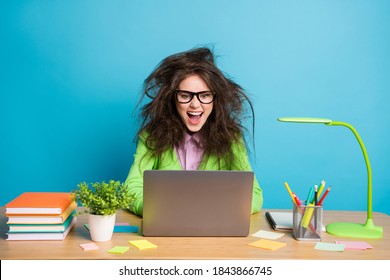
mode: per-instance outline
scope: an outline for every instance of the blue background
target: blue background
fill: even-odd
[[[202,45],[212,46],[218,56],[217,65],[252,96],[256,112],[255,149],[251,154],[251,162],[264,193],[264,208],[291,208],[291,201],[283,184],[286,180],[295,192],[304,199],[310,187],[324,179],[333,187],[325,203],[325,209],[366,210],[367,177],[365,163],[357,142],[348,128],[319,125],[288,124],[275,121],[282,116],[323,117],[350,123],[357,129],[366,145],[373,171],[373,210],[390,214],[390,147],[389,115],[390,93],[390,1],[353,0],[315,1],[229,1],[225,0],[169,1],[2,1],[0,5],[0,144],[1,206],[24,191],[71,191],[80,181],[92,182],[112,179],[124,181],[132,163],[135,145],[133,141],[138,123],[134,110],[144,80],[159,62],[168,55]]]

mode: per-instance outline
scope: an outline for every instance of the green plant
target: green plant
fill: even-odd
[[[96,215],[111,215],[115,213],[118,209],[122,209],[127,208],[132,201],[133,197],[129,192],[127,188],[122,183],[118,181],[110,180],[108,183],[104,182],[99,182],[87,184],[86,182],[82,182],[78,184],[76,189],[72,191],[75,200],[79,202],[82,206],[87,208],[85,212]]]

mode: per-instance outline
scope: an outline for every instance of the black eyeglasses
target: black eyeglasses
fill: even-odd
[[[212,103],[214,99],[215,93],[214,93],[210,91],[192,92],[183,90],[175,90],[176,98],[177,102],[184,104],[188,103],[192,100],[195,95],[199,101],[203,104],[208,104]]]

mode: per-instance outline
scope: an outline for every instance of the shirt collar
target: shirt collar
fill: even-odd
[[[184,143],[187,144],[191,139],[196,142],[197,145],[201,147],[203,147],[203,146],[200,141],[200,137],[199,133],[190,134],[186,132],[185,131],[184,138]]]

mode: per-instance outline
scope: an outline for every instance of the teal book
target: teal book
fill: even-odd
[[[7,235],[7,239],[5,240],[64,240],[76,223],[77,221],[77,217],[75,216],[71,218],[71,221],[70,225],[66,228],[64,232],[12,232],[8,232]]]
[[[76,212],[74,211],[65,221],[64,223],[60,224],[8,224],[9,228],[8,234],[9,233],[21,233],[50,232],[65,232],[71,223],[74,217]]]
[[[76,223],[77,221],[77,217],[75,216],[71,218],[71,222],[70,223],[67,227],[64,232],[8,232],[7,235],[7,239],[5,240],[64,240]]]

